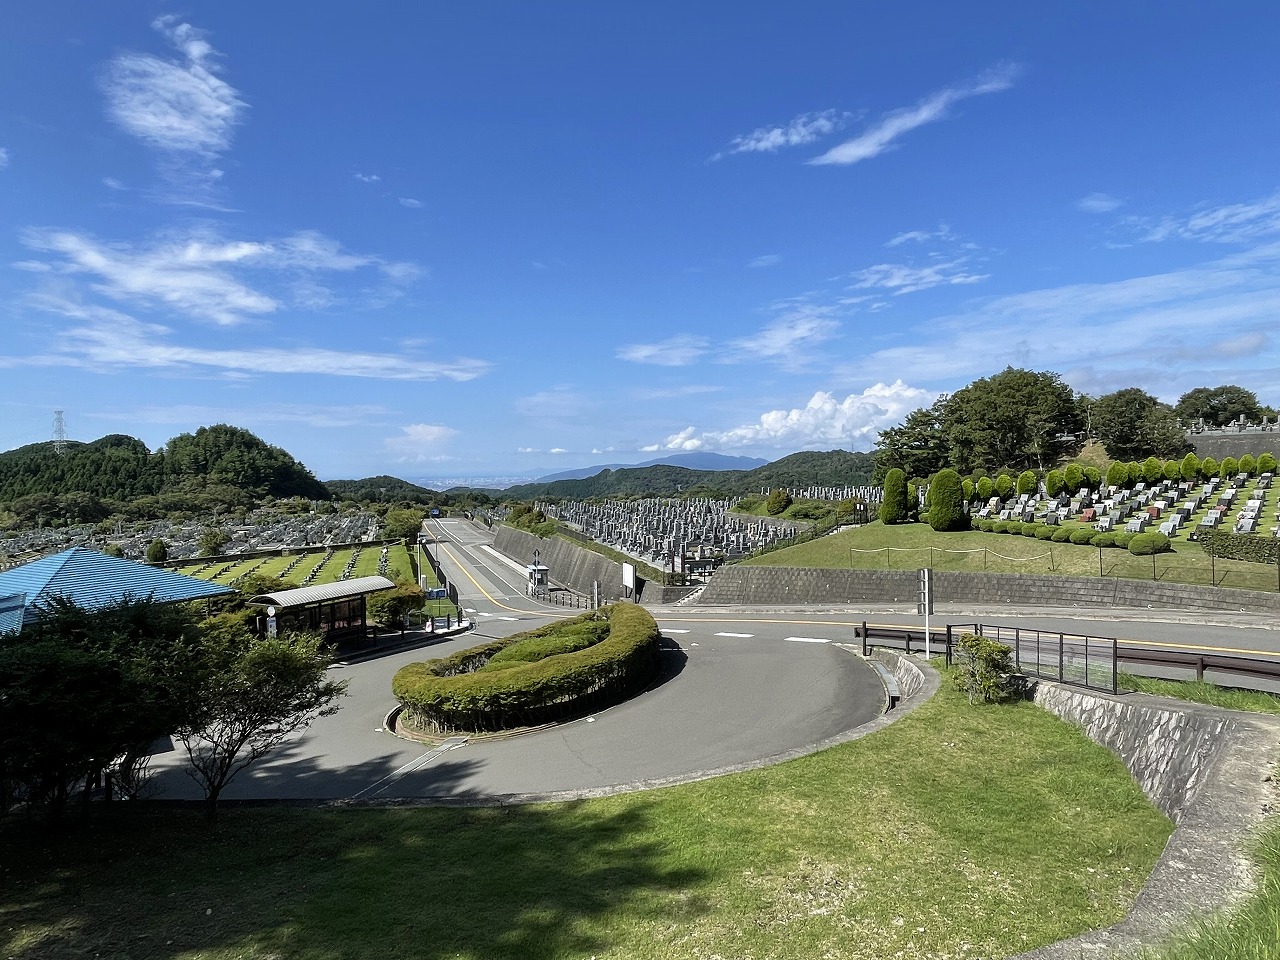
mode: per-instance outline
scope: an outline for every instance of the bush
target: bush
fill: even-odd
[[[1128,486],[1130,480],[1128,468],[1124,462],[1115,461],[1108,467],[1106,475],[1106,481],[1107,485],[1119,488],[1123,488]]]
[[[1227,456],[1221,463],[1219,471],[1219,475],[1221,479],[1226,480],[1234,477],[1239,471],[1238,461],[1233,457]]]
[[[1086,466],[1084,470],[1085,483],[1090,489],[1095,490],[1100,489],[1102,480],[1102,475],[1098,468],[1093,466]]]
[[[1148,485],[1154,484],[1163,478],[1163,465],[1161,461],[1154,456],[1150,456],[1144,462],[1142,466],[1142,476]]]
[[[633,604],[618,604],[563,622],[465,650],[446,659],[409,664],[396,672],[391,689],[412,721],[436,733],[464,730],[496,730],[553,722],[616,702],[651,681],[659,666],[659,630],[648,610]],[[506,648],[574,632],[575,625],[588,624],[600,617],[608,620],[608,637],[585,648],[489,672],[480,669]]]
[[[970,633],[965,633],[954,643],[955,667],[952,677],[955,687],[967,695],[970,704],[1006,701],[1020,696],[1024,688],[1024,679],[1016,673],[1010,646]]]
[[[995,490],[995,485],[993,480],[987,476],[982,476],[976,482],[975,487],[978,498],[984,503],[988,501],[994,494]]]
[[[907,485],[906,474],[899,468],[892,468],[886,474],[884,482],[884,497],[880,509],[880,521],[887,525],[905,523],[908,518]]]
[[[1071,528],[1062,526],[1055,528],[1050,539],[1056,543],[1065,543],[1069,541],[1071,534]]]
[[[1200,477],[1200,458],[1193,452],[1188,452],[1181,461],[1179,471],[1181,479],[1192,484]]]
[[[1163,462],[1162,467],[1162,471],[1164,479],[1172,481],[1178,481],[1181,477],[1180,462],[1172,459]]]
[[[913,480],[908,482],[907,487],[907,517],[908,521],[919,519],[920,505],[920,490],[921,482]]]
[[[1070,543],[1078,545],[1088,545],[1096,534],[1095,530],[1087,526],[1081,526],[1071,531],[1069,538]]]
[[[943,532],[958,531],[968,529],[970,520],[965,512],[961,478],[955,470],[943,469],[937,473],[929,487],[928,497],[929,501],[928,521],[933,530]]]
[[[1218,476],[1219,466],[1216,460],[1213,457],[1207,456],[1201,460],[1201,476],[1205,481],[1214,479]]]
[[[1277,459],[1271,452],[1259,454],[1257,465],[1259,473],[1275,473],[1277,470]]]
[[[967,478],[962,480],[962,494],[966,503],[972,503],[975,493],[975,483],[971,480]]]
[[[148,546],[145,554],[146,560],[150,563],[158,563],[166,561],[168,557],[168,545],[164,540],[156,538],[152,540]]]
[[[1136,534],[1122,530],[1115,533],[1115,546],[1121,549],[1127,549]]]
[[[1065,482],[1062,471],[1055,469],[1050,469],[1045,476],[1045,491],[1047,496],[1051,498],[1057,497],[1063,490]]]
[[[1239,471],[1253,476],[1257,471],[1257,462],[1252,454],[1246,454],[1239,458]]]
[[[1007,500],[1014,490],[1015,486],[1014,480],[1008,473],[1002,473],[995,479],[995,493],[1003,500]]]
[[[1199,534],[1199,541],[1204,552],[1215,557],[1261,563],[1272,564],[1280,563],[1280,540],[1275,538],[1236,534],[1223,530],[1208,530]]]
[[[983,532],[992,532],[994,525],[994,521],[987,519],[980,519],[977,523],[977,528]]]
[[[1116,546],[1116,535],[1111,532],[1099,532],[1094,535],[1089,542],[1092,546],[1100,548],[1112,548]]]
[[[1038,540],[1046,541],[1050,541],[1057,528],[1044,525],[1039,525],[1039,529],[1036,530],[1035,535]]]
[[[1038,487],[1038,480],[1034,471],[1030,470],[1025,470],[1018,476],[1016,490],[1019,495],[1036,493]]]
[[[783,513],[786,509],[792,505],[792,499],[789,493],[783,488],[775,488],[770,493],[766,501],[765,506],[766,512],[771,516],[777,516]]]
[[[537,662],[546,658],[587,648],[607,639],[610,621],[599,620],[564,625],[552,635],[531,637],[506,647],[494,654],[481,670],[501,669],[509,665]]]
[[[1146,532],[1133,535],[1127,547],[1131,554],[1137,556],[1146,556],[1169,551],[1171,547],[1169,538],[1163,534],[1156,532]]]

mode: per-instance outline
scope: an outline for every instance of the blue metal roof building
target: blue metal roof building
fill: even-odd
[[[83,609],[92,610],[115,606],[128,597],[166,603],[202,599],[234,593],[232,588],[80,547],[76,547],[0,573],[0,597],[8,600],[14,595],[24,595],[22,624],[35,620],[54,597],[61,596]]]

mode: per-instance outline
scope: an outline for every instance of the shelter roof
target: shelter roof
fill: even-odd
[[[277,591],[253,597],[248,602],[257,605],[273,605],[279,608],[302,606],[314,603],[346,599],[395,588],[397,583],[384,576],[368,576],[324,584]]]
[[[0,573],[0,596],[24,594],[24,620],[31,620],[56,597],[66,598],[80,608],[90,610],[114,606],[129,598],[167,603],[201,599],[234,593],[233,588],[129,560],[110,556],[84,547],[75,547]]]

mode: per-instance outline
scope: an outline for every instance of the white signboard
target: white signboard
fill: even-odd
[[[624,562],[622,565],[622,582],[623,586],[633,591],[636,585],[635,568],[633,564]]]

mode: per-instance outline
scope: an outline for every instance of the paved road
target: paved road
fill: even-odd
[[[875,675],[839,643],[854,643],[853,630],[863,622],[920,625],[921,619],[903,608],[843,610],[704,609],[676,606],[653,609],[665,639],[663,675],[652,691],[590,718],[508,740],[472,742],[443,752],[398,739],[382,728],[391,706],[390,679],[404,663],[450,654],[486,638],[506,636],[576,612],[525,597],[523,566],[497,554],[484,527],[463,521],[435,523],[431,548],[460,592],[476,630],[439,643],[423,637],[414,649],[333,668],[351,684],[341,709],[241,776],[227,791],[227,798],[391,799],[433,797],[480,799],[502,795],[609,789],[641,781],[668,779],[759,760],[813,744],[857,726],[879,712],[884,692]],[[1047,611],[1028,613],[940,604],[934,623],[998,623],[1125,639],[1142,645],[1229,651],[1280,658],[1280,631],[1264,620],[1155,611]],[[156,758],[166,796],[199,796],[182,774],[176,753]]]

